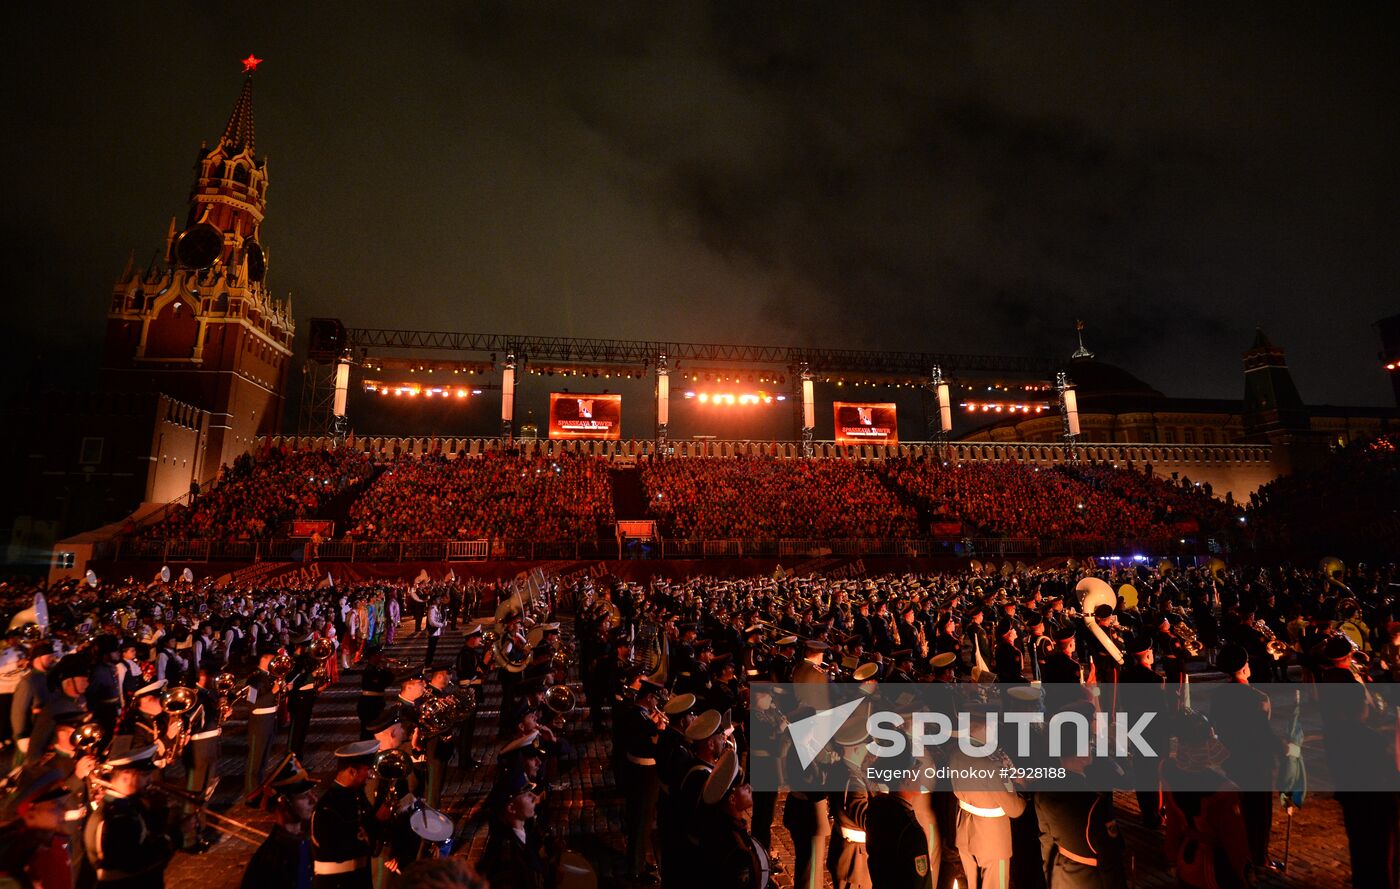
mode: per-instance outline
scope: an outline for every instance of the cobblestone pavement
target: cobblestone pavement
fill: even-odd
[[[602,887],[622,883],[622,799],[609,766],[609,738],[587,738],[587,719],[574,716],[578,761],[558,777],[567,785],[549,793],[548,817],[556,834],[566,838],[568,846],[595,863]],[[1311,797],[1293,817],[1287,872],[1266,873],[1257,886],[1326,889],[1350,886],[1350,871],[1340,809],[1331,798]],[[500,699],[499,687],[489,682],[482,700],[475,748],[484,765],[473,769],[450,768],[444,792],[444,810],[458,825],[471,861],[481,854],[487,835],[481,804],[495,774],[495,745]],[[333,750],[358,738],[355,702],[359,687],[357,670],[343,673],[339,683],[322,694],[317,702],[304,765],[315,777],[328,778],[333,770]],[[177,854],[167,872],[166,886],[176,889],[232,889],[239,886],[252,846],[227,837],[203,855]],[[1129,792],[1115,796],[1123,832],[1132,857],[1133,889],[1156,889],[1176,886],[1161,849],[1161,835],[1140,827],[1136,798]],[[272,824],[268,815],[239,803],[246,749],[243,720],[236,718],[225,726],[220,771],[221,782],[212,808],[266,830]],[[412,663],[421,663],[426,653],[426,638],[404,634],[386,653]],[[1276,807],[1271,852],[1276,859],[1283,859],[1289,819]],[[791,862],[791,841],[781,825],[781,807],[772,833],[780,861]],[[437,658],[453,659],[461,644],[461,630],[449,628],[440,641]],[[791,889],[791,877],[780,873],[775,882],[783,889]],[[948,874],[942,888],[951,886],[955,874]],[[285,732],[278,733],[277,743],[285,746]]]

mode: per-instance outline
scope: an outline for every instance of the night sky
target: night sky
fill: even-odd
[[[351,325],[1068,356],[1080,316],[1091,348],[1173,396],[1240,397],[1241,355],[1258,323],[1286,350],[1305,401],[1381,405],[1390,400],[1372,322],[1400,308],[1400,75],[1395,6],[1207,4],[625,3],[120,3],[11,6],[5,13],[4,230],[13,321],[4,332],[11,362],[43,352],[43,382],[62,381],[53,365],[92,366],[112,285],[132,248],[144,266],[174,214],[183,222],[197,147],[217,138],[240,87],[239,59],[253,52],[266,60],[255,77],[257,147],[270,161],[269,207],[263,233],[273,290],[293,293],[298,320],[333,314]]]

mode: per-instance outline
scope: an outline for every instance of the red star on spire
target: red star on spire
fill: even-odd
[[[257,67],[263,60],[250,53],[249,56],[241,61],[244,73],[253,73]]]

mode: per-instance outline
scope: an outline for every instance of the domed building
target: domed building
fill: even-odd
[[[1319,451],[1398,428],[1400,413],[1389,407],[1304,406],[1287,366],[1283,352],[1260,330],[1244,356],[1244,398],[1222,399],[1170,397],[1122,367],[1101,360],[1081,343],[1064,368],[1078,400],[1081,444],[1144,444],[1200,446],[1250,444],[1285,446],[1291,451]],[[1063,436],[1062,418],[1057,411],[1038,415],[1009,417],[973,430],[961,440],[1007,443],[1060,443]]]

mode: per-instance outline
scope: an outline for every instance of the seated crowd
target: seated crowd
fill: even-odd
[[[1157,517],[1151,503],[1121,496],[1114,490],[1093,486],[1061,469],[1045,469],[1014,463],[972,463],[946,466],[932,461],[888,461],[881,470],[886,483],[910,495],[935,514],[955,517],[962,522],[964,535],[1056,540],[1097,539],[1107,534],[1128,539],[1166,539],[1170,531]],[[1126,475],[1130,471],[1108,470]]]
[[[1265,485],[1252,495],[1248,519],[1249,531],[1258,547],[1290,549],[1304,544],[1337,553],[1355,549],[1400,552],[1400,433],[1392,434],[1339,449],[1322,467],[1283,476]]]
[[[658,518],[667,536],[689,539],[755,538],[900,538],[918,535],[916,513],[882,485],[874,472],[850,460],[781,460],[741,457],[730,459],[671,459],[642,464],[642,478],[651,514]]]
[[[1246,515],[1232,500],[1215,498],[1208,485],[1165,479],[1140,470],[1096,464],[1042,468],[1010,462],[948,465],[926,460],[893,460],[872,466],[849,460],[780,460],[762,457],[644,460],[638,469],[647,512],[672,539],[824,539],[982,536],[1069,542],[1109,537],[1158,544],[1179,537],[1251,538],[1258,547],[1291,547],[1301,542],[1400,541],[1400,518],[1389,505],[1400,501],[1400,434],[1342,449],[1321,468],[1281,478],[1259,489]],[[524,457],[495,451],[472,457],[435,454],[375,457],[356,450],[291,452],[272,448],[255,459],[247,455],[224,469],[215,485],[138,533],[151,538],[249,540],[275,536],[281,524],[293,518],[336,518],[351,537],[366,540],[527,539],[538,541],[591,540],[608,533],[615,517],[610,463],[586,456]],[[328,504],[348,489],[357,488],[346,515],[326,515]]]
[[[256,459],[245,454],[221,471],[219,478],[210,491],[191,495],[190,502],[173,507],[160,522],[146,527],[141,536],[188,539],[215,538],[225,540],[263,539],[274,535],[282,523],[292,519],[318,517],[318,510],[347,488],[365,483],[374,472],[370,456],[352,449],[299,451],[271,447]]]
[[[425,540],[498,538],[548,541],[594,539],[614,521],[611,484],[606,464],[591,458],[563,455],[556,458],[511,456],[492,451],[479,457],[433,455],[397,457],[356,501],[350,510],[351,536],[363,539]]]

